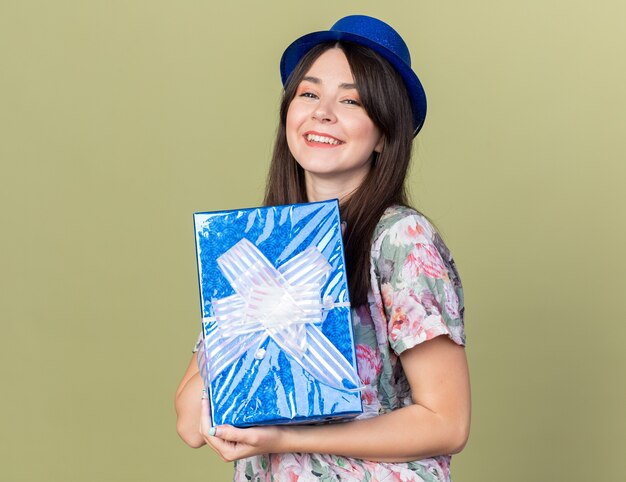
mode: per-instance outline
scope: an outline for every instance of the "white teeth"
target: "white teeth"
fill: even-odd
[[[328,137],[317,135],[312,134],[308,134],[306,137],[308,141],[312,141],[316,142],[325,143],[333,145],[338,145],[339,141],[335,139]]]

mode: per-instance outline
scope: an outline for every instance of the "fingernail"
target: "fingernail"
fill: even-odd
[[[215,436],[216,432],[216,427],[211,427],[208,432],[208,435],[211,436]]]

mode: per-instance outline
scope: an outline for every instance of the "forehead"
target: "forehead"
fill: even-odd
[[[325,83],[333,83],[334,80],[338,83],[352,83],[354,80],[349,63],[344,52],[340,48],[334,47],[323,52],[312,64],[308,71],[306,72],[305,77],[314,77]]]

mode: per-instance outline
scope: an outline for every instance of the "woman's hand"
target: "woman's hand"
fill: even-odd
[[[206,442],[220,457],[223,461],[228,462],[257,455],[280,452],[281,428],[274,426],[239,428],[229,425],[222,425],[212,428],[209,413],[208,399],[203,399],[200,432]]]

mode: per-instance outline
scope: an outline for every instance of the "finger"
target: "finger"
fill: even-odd
[[[242,436],[239,432],[243,429],[238,429],[230,425],[222,425],[214,427],[214,436],[223,440],[231,442],[242,442]]]
[[[206,432],[211,436],[230,442],[238,442],[242,441],[242,436],[238,432],[242,430],[229,425],[220,425],[212,427],[211,428],[210,432]]]
[[[215,436],[223,440],[235,443],[240,443],[253,446],[258,443],[258,436],[256,428],[238,428],[231,425],[221,425],[216,427]]]
[[[217,454],[224,462],[230,462],[247,456],[247,446],[232,442],[223,440],[217,437],[212,436],[207,438],[207,443]]]

